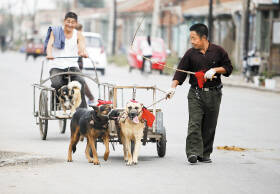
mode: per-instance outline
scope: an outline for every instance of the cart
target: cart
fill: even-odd
[[[41,71],[40,82],[37,84],[33,84],[33,113],[40,131],[41,137],[42,140],[46,140],[48,129],[48,122],[51,120],[57,120],[59,123],[59,127],[60,133],[65,133],[67,120],[71,119],[70,113],[69,116],[62,115],[63,111],[56,108],[57,106],[56,99],[56,90],[45,83],[54,76],[61,75],[67,75],[65,76],[78,75],[87,78],[97,84],[98,90],[98,98],[103,100],[112,101],[113,105],[112,104],[113,109],[117,109],[124,112],[125,103],[132,99],[136,100],[137,91],[141,90],[145,92],[144,98],[147,98],[146,92],[151,93],[152,99],[150,99],[152,103],[146,108],[155,115],[155,120],[153,126],[149,128],[146,123],[142,140],[144,146],[147,142],[156,143],[157,151],[159,157],[164,157],[166,152],[166,130],[163,124],[163,113],[161,109],[157,108],[157,104],[165,98],[157,99],[157,92],[166,93],[166,92],[154,86],[142,86],[132,85],[120,86],[108,83],[100,83],[98,77],[97,70],[93,75],[77,72],[68,72],[56,74],[45,79],[42,79],[45,63],[45,59],[42,64]],[[117,120],[109,120],[110,141],[114,150],[114,143],[121,143],[120,132],[120,127]],[[134,149],[134,142],[132,142],[132,152]],[[98,139],[97,142],[102,142],[102,139]],[[91,59],[94,67],[95,65]]]
[[[121,86],[108,83],[99,83],[99,98],[108,101],[112,101],[113,105],[113,109],[117,109],[121,112],[124,111],[125,104],[130,100],[137,100],[137,91],[142,90],[146,93],[144,98],[147,98],[148,93],[151,93],[152,97],[152,104],[147,107],[146,108],[155,115],[155,120],[152,127],[148,127],[147,123],[145,123],[145,127],[143,137],[141,141],[144,146],[147,142],[156,143],[157,151],[159,157],[164,157],[166,152],[166,130],[163,124],[163,113],[161,109],[157,108],[157,104],[166,98],[162,98],[157,101],[157,92],[166,93],[166,92],[160,89],[155,86],[143,86],[131,85]],[[117,119],[116,121],[109,121],[110,138],[110,142],[116,142],[121,144],[120,131],[120,127]],[[132,154],[134,149],[134,143],[132,140],[131,144]],[[97,142],[102,142],[102,140],[98,138]]]
[[[59,73],[55,75],[43,79],[44,70],[46,65],[46,60],[43,60],[41,68],[40,82],[33,84],[33,114],[36,120],[36,123],[39,127],[40,132],[42,140],[46,140],[47,135],[48,131],[48,124],[50,120],[57,120],[59,123],[59,129],[61,134],[65,133],[67,122],[67,120],[71,119],[70,112],[71,111],[67,111],[68,115],[63,114],[63,112],[59,107],[59,102],[56,102],[56,92],[55,88],[48,86],[47,82],[52,78],[59,75],[64,75],[70,80],[71,75],[78,75],[82,77],[87,78],[97,84],[99,84],[98,75],[97,77],[97,72],[95,69],[95,74],[87,74],[79,72],[67,72]],[[59,58],[79,58],[77,57],[56,57]],[[94,68],[96,67],[92,59],[89,60],[92,62]]]

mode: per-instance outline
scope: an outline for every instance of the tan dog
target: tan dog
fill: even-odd
[[[68,85],[68,86],[70,97],[71,110],[70,115],[73,115],[76,110],[80,105],[82,101],[81,98],[81,84],[77,81],[71,81]]]
[[[143,120],[142,117],[143,112],[142,111],[143,105],[137,102],[133,101],[134,102],[129,102],[127,103],[125,111],[121,114],[120,122],[121,132],[121,138],[123,145],[124,155],[124,159],[127,163],[127,165],[137,164],[138,162],[138,157],[141,140],[143,136],[143,133],[145,125]],[[133,155],[132,157],[131,148],[131,144],[132,140],[135,144],[134,151],[133,150]]]

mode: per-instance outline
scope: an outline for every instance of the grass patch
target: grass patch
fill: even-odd
[[[114,63],[115,65],[125,67],[123,66],[128,66],[128,63],[126,55],[116,55],[114,56],[110,56],[109,55],[108,60],[109,65],[110,63]]]
[[[166,65],[169,67],[173,68],[177,68],[177,66],[179,62],[179,61],[178,57],[170,56],[167,57]],[[175,70],[165,67],[163,72],[165,73],[163,74],[173,75],[175,71]]]

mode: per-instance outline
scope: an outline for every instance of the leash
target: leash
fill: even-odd
[[[166,97],[164,97],[160,99],[148,106],[145,108],[149,108],[157,104],[166,99]]]

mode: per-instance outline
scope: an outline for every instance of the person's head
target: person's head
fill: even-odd
[[[207,44],[208,40],[208,29],[206,25],[199,23],[191,26],[189,30],[190,30],[190,37],[191,43],[193,47],[193,48],[198,49],[203,49],[206,42]]]
[[[64,20],[64,30],[69,31],[67,32],[72,32],[74,28],[75,28],[77,24],[78,18],[77,14],[76,14],[73,12],[70,12],[66,13]]]
[[[79,23],[76,25],[76,30],[81,31],[82,31],[83,25]]]

